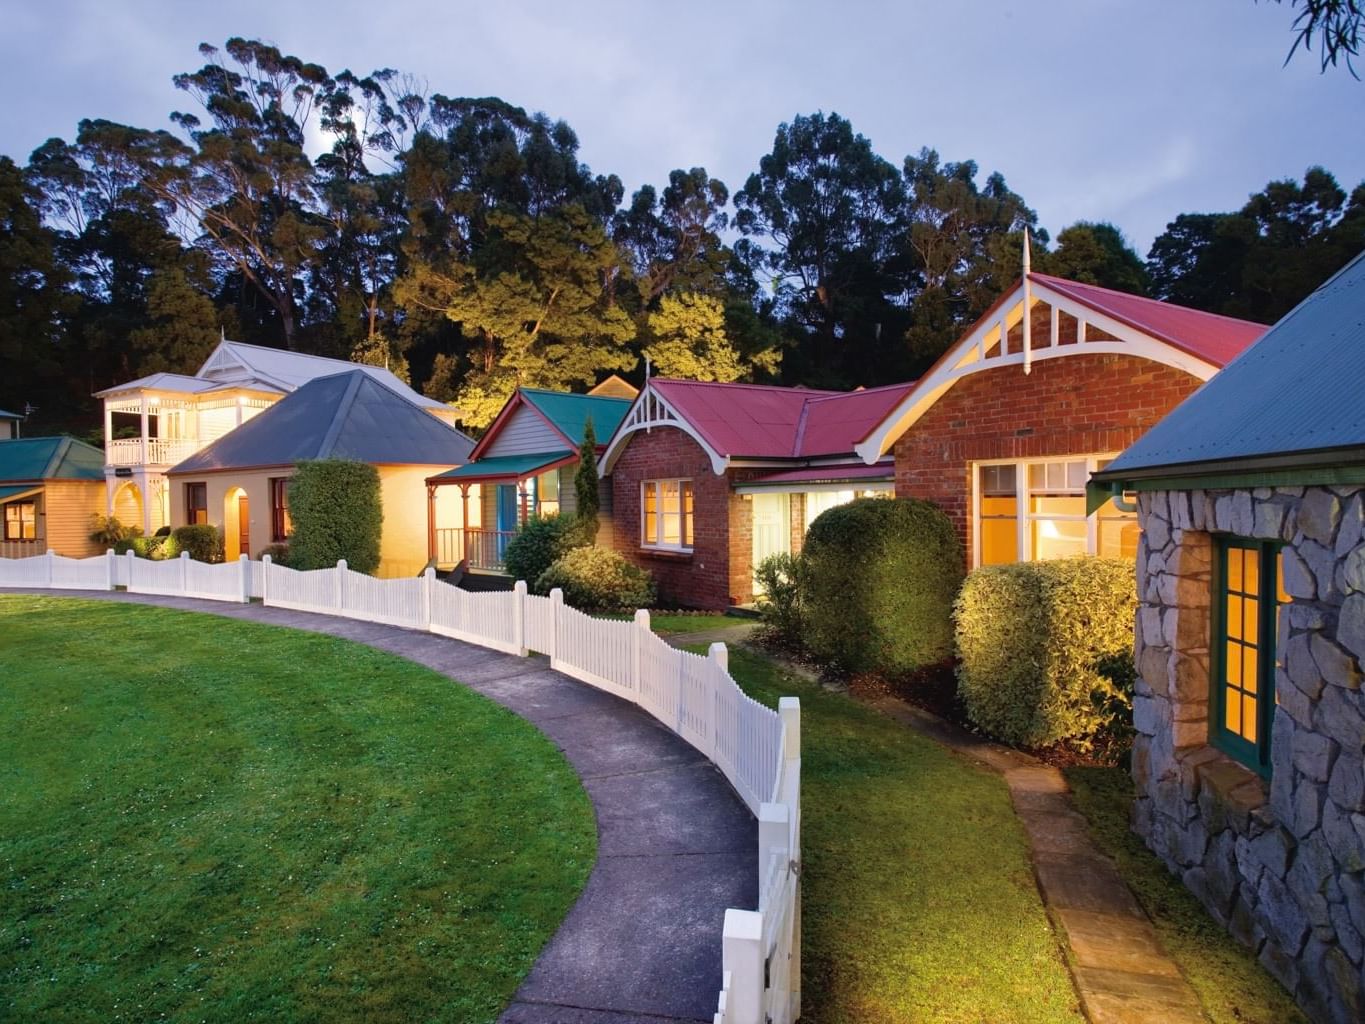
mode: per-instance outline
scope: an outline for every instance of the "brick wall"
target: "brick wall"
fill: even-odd
[[[977,460],[1045,457],[1122,451],[1200,385],[1200,380],[1182,371],[1138,357],[1097,354],[1048,359],[1033,363],[1030,376],[1015,364],[974,373],[958,381],[894,446],[896,496],[932,500],[951,515],[970,558],[970,463]]]
[[[751,537],[749,504],[732,492],[732,474],[717,476],[712,470],[709,457],[690,436],[672,427],[656,427],[650,433],[634,433],[610,473],[613,512],[611,522],[614,545],[626,558],[651,572],[659,585],[659,605],[719,609],[751,596]],[[690,555],[648,551],[640,545],[641,482],[649,479],[690,478],[694,491],[693,549]]]

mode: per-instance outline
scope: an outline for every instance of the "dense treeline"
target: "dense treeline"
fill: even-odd
[[[927,147],[895,166],[837,114],[800,116],[778,128],[769,153],[735,193],[701,167],[674,170],[660,189],[645,185],[628,198],[617,175],[595,173],[578,160],[578,139],[568,125],[494,99],[451,99],[396,71],[335,74],[257,41],[233,39],[222,50],[202,45],[203,67],[174,78],[191,109],[171,114],[173,132],[84,120],[72,141],[49,139],[22,166],[0,156],[0,408],[36,408],[30,432],[95,425],[92,391],[157,370],[192,372],[221,337],[386,365],[427,394],[460,404],[469,426],[485,425],[516,384],[581,389],[611,371],[640,380],[646,356],[662,375],[844,387],[902,380],[923,369],[1018,276],[1024,228],[1034,233],[1036,269],[1229,314],[1272,322],[1365,245],[1365,184],[1347,194],[1326,170],[1310,168],[1303,182],[1273,182],[1236,212],[1177,216],[1143,262],[1112,224],[1077,223],[1050,238],[1022,197],[971,161],[949,162]]]

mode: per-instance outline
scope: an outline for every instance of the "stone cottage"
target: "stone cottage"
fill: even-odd
[[[1250,947],[1316,1021],[1365,1020],[1365,699],[1361,692],[1365,639],[1365,258],[1362,253],[1228,367],[1091,480],[1091,505],[1135,492],[1139,516],[1137,658],[1134,828],[1234,936]]]

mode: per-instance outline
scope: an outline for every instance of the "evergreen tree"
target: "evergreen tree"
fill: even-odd
[[[574,478],[577,506],[577,518],[585,544],[595,543],[599,527],[600,498],[595,435],[591,417],[585,421],[584,433],[579,449],[579,459]]]

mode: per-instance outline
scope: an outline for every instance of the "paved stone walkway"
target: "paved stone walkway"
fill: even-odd
[[[896,698],[882,698],[872,704],[907,726],[1000,772],[1010,789],[1013,804],[1029,838],[1036,879],[1045,904],[1068,953],[1067,958],[1085,1014],[1092,1024],[1207,1024],[1193,989],[1161,946],[1153,926],[1112,863],[1092,843],[1085,818],[1073,807],[1062,772],[1019,752],[991,743]]]
[[[532,723],[556,744],[582,780],[598,818],[598,857],[585,888],[500,1019],[507,1024],[654,1024],[667,1021],[711,1021],[721,982],[721,930],[725,908],[757,906],[757,824],[721,774],[704,757],[642,710],[551,670],[543,658],[523,659],[434,635],[389,626],[267,607],[123,593],[26,591],[48,597],[77,597],[140,603],[209,613],[337,636],[393,653],[432,669],[492,699]]]

